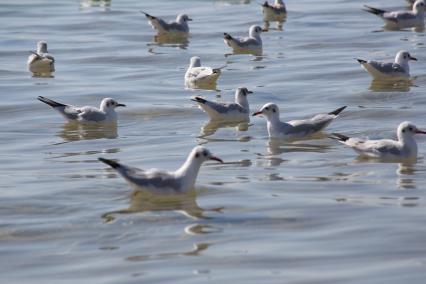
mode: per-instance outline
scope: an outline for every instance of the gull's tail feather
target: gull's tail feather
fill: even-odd
[[[66,107],[66,105],[52,100],[42,96],[38,96],[37,99],[44,103],[45,103],[52,107]]]
[[[204,104],[208,101],[200,97],[197,96],[190,99],[193,101],[199,103],[200,103]]]
[[[381,16],[387,11],[379,9],[366,5],[363,6],[366,8],[362,9],[362,10],[376,15]]]
[[[329,138],[340,141],[341,142],[345,142],[351,138],[347,136],[339,133],[331,133],[331,135],[329,135]]]
[[[99,157],[98,160],[106,164],[115,169],[121,167],[121,164],[118,163],[112,160]]]
[[[227,40],[232,40],[233,39],[232,36],[227,33],[224,33],[224,38]]]
[[[143,11],[139,11],[142,13],[148,18],[151,19],[155,19],[157,18]]]
[[[364,64],[368,62],[367,61],[362,59],[356,59],[360,64]]]
[[[332,115],[336,115],[336,116],[340,114],[346,107],[347,109],[347,106],[342,106],[344,107],[341,107],[327,114]]]

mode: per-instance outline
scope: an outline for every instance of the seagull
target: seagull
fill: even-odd
[[[426,132],[418,129],[412,122],[405,121],[398,126],[397,133],[397,140],[386,139],[372,140],[356,138],[352,138],[338,133],[333,133],[330,137],[350,147],[361,156],[373,158],[386,159],[393,159],[397,158],[402,159],[417,159],[417,144],[414,138],[414,134],[426,134]]]
[[[409,60],[413,60],[417,61],[416,57],[412,57],[408,51],[403,50],[398,52],[395,58],[395,63],[387,62],[387,63],[375,61],[368,61],[361,59],[356,59],[362,66],[373,78],[378,80],[383,79],[404,79],[410,78],[409,65]]]
[[[104,98],[101,103],[99,109],[94,107],[86,106],[81,107],[77,107],[70,105],[66,105],[52,100],[45,97],[39,96],[37,99],[44,103],[45,103],[52,107],[60,113],[63,117],[69,121],[75,121],[83,123],[92,123],[94,122],[111,123],[117,124],[117,115],[115,111],[115,107],[125,107],[125,105],[118,102],[111,98]]]
[[[280,121],[279,114],[279,109],[277,105],[273,103],[267,103],[258,111],[253,114],[253,116],[262,115],[266,117],[269,137],[274,138],[297,139],[308,137],[321,131],[329,125],[347,106],[344,106],[333,111],[327,114],[318,114],[309,119],[299,120],[294,120],[286,122]]]
[[[55,71],[54,63],[55,61],[53,56],[48,53],[47,48],[47,43],[43,41],[39,41],[37,44],[37,52],[31,51],[30,50],[31,54],[28,58],[27,62],[27,66],[29,71],[35,74],[42,74],[51,73]]]
[[[233,48],[233,51],[238,53],[240,52],[244,53],[245,52],[249,52],[262,53],[262,40],[260,35],[263,30],[260,26],[254,25],[249,28],[249,37],[239,38],[235,38],[228,34],[229,33],[224,33],[224,41],[229,47]]]
[[[197,96],[192,98],[191,100],[197,102],[200,108],[204,110],[210,118],[211,120],[218,121],[249,121],[249,104],[247,99],[247,95],[253,93],[253,92],[244,87],[238,87],[235,92],[235,103],[220,103],[209,101]]]
[[[383,19],[386,25],[391,28],[405,28],[419,26],[424,26],[425,0],[418,0],[413,4],[412,11],[387,11],[379,9],[366,5],[364,5],[365,9],[362,10],[376,15]]]
[[[188,34],[189,30],[188,21],[193,21],[185,14],[179,14],[176,19],[175,21],[168,23],[161,19],[153,16],[142,11],[141,11],[148,19],[150,25],[157,31],[159,35],[172,33],[181,34]]]
[[[202,163],[208,160],[214,160],[223,163],[221,159],[212,155],[209,150],[201,146],[195,146],[188,156],[188,157],[181,167],[175,171],[170,172],[154,169],[144,170],[124,165],[109,159],[99,158],[99,160],[110,166],[114,169],[136,190],[140,189],[155,194],[182,194],[187,193],[194,189],[194,185],[200,168]]]
[[[265,21],[283,21],[287,14],[286,7],[283,1],[281,0],[275,0],[274,4],[269,4],[266,0],[263,5],[262,3],[262,8],[263,16]]]
[[[189,67],[186,72],[185,77],[185,85],[189,87],[193,87],[199,85],[211,85],[215,84],[221,74],[221,71],[225,66],[219,68],[203,67],[201,65],[201,60],[199,56],[195,56],[190,59],[190,63]]]

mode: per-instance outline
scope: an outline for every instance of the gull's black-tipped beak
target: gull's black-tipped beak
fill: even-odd
[[[191,18],[187,18],[187,21],[193,21],[193,19]]]
[[[126,107],[126,105],[124,104],[119,103],[118,105],[117,103],[117,107]]]
[[[262,111],[258,111],[254,113],[253,112],[252,116],[256,116],[262,114]]]
[[[264,28],[260,31],[264,32],[268,32],[269,30],[266,28]]]
[[[253,94],[253,91],[249,91],[248,89],[247,93],[249,94]]]
[[[426,134],[426,131],[423,131],[418,129],[414,132],[417,134]]]
[[[213,156],[212,157],[211,155],[210,160],[214,160],[220,162],[220,163],[224,163],[223,160],[217,157]]]
[[[413,57],[410,55],[409,58],[411,60],[418,61],[417,58]]]

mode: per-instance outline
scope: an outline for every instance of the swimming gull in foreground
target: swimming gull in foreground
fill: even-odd
[[[368,61],[360,59],[356,59],[369,74],[375,79],[405,79],[410,78],[409,61],[412,60],[418,61],[415,57],[412,57],[408,51],[403,50],[398,52],[393,63],[389,62]]]
[[[247,95],[253,93],[244,87],[240,87],[236,89],[235,96],[235,103],[219,103],[211,101],[206,100],[198,96],[191,99],[199,104],[200,108],[204,110],[210,118],[211,120],[232,121],[249,121],[249,111],[250,113],[249,104],[247,99]]]
[[[69,121],[75,121],[83,123],[91,123],[95,122],[108,123],[117,123],[117,114],[115,111],[115,107],[125,107],[125,105],[118,102],[111,98],[104,98],[100,105],[100,109],[93,107],[89,106],[77,107],[70,105],[66,105],[52,100],[45,97],[39,96],[37,99],[47,104],[52,107],[60,113],[63,117]]]
[[[190,59],[190,64],[185,74],[185,85],[188,87],[195,87],[198,85],[210,85],[215,84],[221,74],[221,70],[225,67],[215,68],[201,66],[201,60],[199,56],[195,56]]]
[[[214,160],[223,163],[223,161],[211,154],[209,150],[200,146],[196,146],[189,154],[186,160],[180,168],[172,172],[155,169],[144,170],[124,165],[109,159],[99,158],[99,160],[109,165],[115,170],[135,189],[145,190],[148,192],[155,194],[181,194],[186,193],[194,189],[194,185],[200,168],[202,163],[209,160]]]
[[[418,0],[414,3],[411,11],[387,11],[380,9],[375,8],[364,4],[365,9],[363,10],[376,15],[383,19],[386,25],[391,28],[404,28],[420,26],[424,25],[425,0]]]
[[[330,137],[350,147],[360,155],[366,157],[385,159],[417,159],[417,144],[414,138],[414,134],[426,134],[426,132],[418,129],[413,123],[405,121],[398,126],[397,133],[397,140],[386,139],[372,140],[356,138],[352,138],[338,133],[333,133]]]
[[[270,4],[266,1],[262,4],[262,8],[263,16],[265,21],[283,21],[287,14],[286,7],[283,1],[281,0],[275,0],[274,4]]]
[[[27,62],[27,66],[29,71],[35,74],[46,74],[51,73],[55,71],[54,62],[55,62],[54,57],[50,54],[48,52],[47,47],[47,43],[43,41],[39,41],[37,44],[37,52],[31,51],[30,50],[31,54],[28,58]]]
[[[228,34],[229,33],[224,33],[224,41],[229,47],[233,48],[233,52],[249,52],[262,53],[262,40],[260,35],[263,30],[260,26],[254,25],[249,28],[249,36],[241,38],[235,38]]]
[[[347,106],[344,106],[326,114],[318,114],[309,119],[299,120],[294,120],[286,122],[280,121],[279,114],[279,109],[277,105],[273,103],[267,103],[258,111],[253,114],[253,116],[262,115],[266,117],[269,137],[274,138],[296,139],[308,137],[321,131],[327,127]]]
[[[150,24],[160,35],[163,34],[168,34],[172,33],[181,34],[185,34],[189,33],[189,30],[188,21],[192,21],[191,17],[190,19],[186,14],[179,14],[176,19],[176,20],[169,23],[168,23],[161,19],[157,17],[155,17],[142,11],[140,12],[144,14],[145,14]]]

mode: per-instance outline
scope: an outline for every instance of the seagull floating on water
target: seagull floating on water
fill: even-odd
[[[294,120],[286,122],[280,121],[279,113],[279,109],[277,105],[273,103],[267,103],[258,111],[253,114],[253,116],[262,115],[266,118],[269,137],[274,138],[296,139],[308,137],[321,131],[327,127],[346,107],[346,105],[333,111],[327,114],[318,114],[309,119],[299,120]]]
[[[117,123],[117,114],[115,111],[115,107],[125,107],[125,105],[118,102],[111,98],[104,98],[101,103],[99,109],[94,107],[89,106],[77,107],[70,105],[63,104],[52,100],[45,97],[39,96],[37,99],[47,104],[53,108],[60,113],[63,117],[69,121],[74,121],[84,123],[102,122],[103,123]]]
[[[210,160],[214,160],[223,163],[221,159],[212,155],[209,150],[200,146],[196,146],[190,153],[187,159],[179,169],[171,172],[154,169],[144,170],[124,165],[109,159],[99,158],[99,160],[110,166],[115,170],[135,189],[145,190],[154,194],[184,194],[194,189],[194,185],[200,168],[203,162]]]
[[[168,23],[161,19],[141,11],[141,13],[145,14],[149,22],[149,23],[153,28],[153,29],[157,31],[159,35],[166,34],[174,33],[179,34],[188,34],[189,30],[188,21],[192,21],[193,20],[187,16],[189,15],[183,14],[179,14],[176,19],[176,20],[169,23]]]
[[[262,4],[262,8],[263,16],[265,21],[283,21],[287,14],[286,7],[283,1],[281,0],[275,0],[274,4],[270,4],[266,1]]]
[[[39,41],[37,44],[37,50],[36,52],[32,51],[29,52],[33,53],[28,57],[27,63],[27,66],[29,71],[35,74],[47,74],[51,73],[55,71],[54,63],[55,61],[53,56],[48,53],[47,47],[47,43],[43,41]]]
[[[201,60],[199,56],[195,56],[190,59],[190,64],[185,74],[185,85],[189,87],[193,87],[207,85],[214,85],[218,79],[221,74],[221,70],[225,66],[218,68],[205,67],[201,66]]]
[[[260,26],[254,25],[249,28],[249,36],[241,38],[235,38],[228,34],[229,33],[224,33],[224,41],[229,47],[233,48],[233,51],[237,53],[243,53],[247,52],[262,53],[262,40],[260,35],[263,30]]]
[[[219,121],[249,121],[249,111],[250,113],[249,104],[247,99],[247,95],[253,93],[253,92],[244,87],[240,87],[236,89],[235,96],[235,103],[220,103],[209,101],[197,96],[191,99],[192,100],[198,103],[199,107],[205,111],[211,120]]]
[[[383,79],[405,79],[410,78],[409,61],[412,60],[418,61],[415,57],[412,57],[408,51],[403,50],[398,52],[395,58],[395,63],[389,62],[385,63],[376,61],[369,61],[358,59],[357,60],[362,66],[373,78],[378,80]]]
[[[417,144],[414,138],[414,134],[426,134],[426,132],[418,129],[415,125],[407,121],[402,123],[398,126],[397,133],[397,140],[386,139],[372,140],[356,138],[352,138],[338,133],[333,133],[330,137],[350,147],[360,155],[366,157],[384,159],[417,159]]]
[[[425,1],[426,0],[418,0],[414,3],[411,11],[387,11],[380,9],[375,8],[364,4],[365,9],[362,10],[374,14],[383,19],[386,25],[391,28],[404,28],[420,26],[424,26]]]

